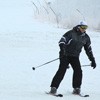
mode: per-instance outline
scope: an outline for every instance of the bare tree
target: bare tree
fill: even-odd
[[[39,15],[39,10],[35,3],[32,1],[31,1],[34,6],[35,6],[36,10],[38,13]]]
[[[58,16],[51,6],[51,2],[47,2],[44,0],[46,4],[53,13],[56,19],[57,27],[59,27],[59,21]]]

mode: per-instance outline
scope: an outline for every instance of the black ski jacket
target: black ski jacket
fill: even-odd
[[[81,33],[78,27],[77,25],[76,27],[75,27],[71,30],[65,33],[61,39],[60,38],[59,44],[61,51],[62,49],[62,47],[65,47],[66,55],[70,56],[74,56],[79,57],[80,53],[82,49],[83,46],[84,48],[86,53],[90,61],[92,61],[92,59],[94,59],[92,51],[90,37],[85,33],[87,32]],[[63,44],[64,46],[62,46]]]

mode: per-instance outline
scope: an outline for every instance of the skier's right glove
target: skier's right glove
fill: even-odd
[[[92,66],[94,70],[96,67],[96,63],[94,57],[91,61],[91,68]]]
[[[66,55],[65,44],[61,44],[59,45],[60,47],[60,57],[65,57]]]

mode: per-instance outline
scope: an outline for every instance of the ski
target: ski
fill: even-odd
[[[72,94],[75,95],[82,97],[89,97],[89,95],[87,93],[86,95],[82,94]]]
[[[51,95],[57,97],[63,97],[63,94],[53,94],[49,92],[45,92],[46,94]],[[89,97],[89,95],[87,94],[83,95],[85,94],[75,94],[71,93],[74,95],[82,97]]]
[[[57,97],[63,97],[63,94],[54,94],[47,92],[44,93]]]
[[[88,94],[84,95],[83,94],[79,94],[80,97],[89,97],[89,95]]]

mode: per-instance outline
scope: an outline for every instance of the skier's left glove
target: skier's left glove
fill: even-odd
[[[92,66],[94,70],[96,67],[96,63],[94,57],[91,61],[91,68]]]

